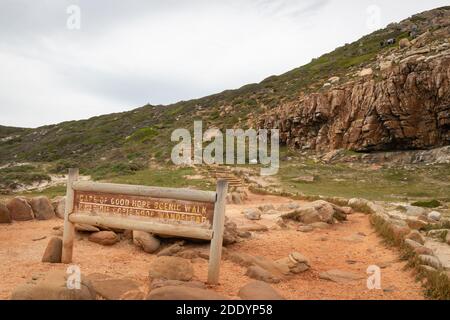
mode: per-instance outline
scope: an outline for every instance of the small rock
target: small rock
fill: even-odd
[[[440,221],[442,216],[441,212],[433,211],[431,212],[427,215],[428,219],[432,220],[433,221]]]
[[[319,277],[322,279],[331,281],[339,283],[344,283],[363,279],[364,277],[354,273],[335,269],[336,270],[330,270],[326,272],[320,273]]]
[[[237,204],[238,205],[242,204],[242,199],[240,194],[236,192],[234,192],[231,194],[232,202],[233,204]]]
[[[420,207],[413,206],[409,205],[405,205],[407,206],[402,206],[406,211],[406,215],[411,216],[420,216],[426,213],[426,211],[424,208]]]
[[[47,236],[39,236],[41,237],[33,238],[32,241],[38,241],[43,240],[47,238]]]
[[[373,73],[373,69],[371,68],[367,68],[365,69],[364,69],[359,72],[359,76],[362,77],[371,76]]]
[[[297,182],[302,182],[311,183],[315,181],[315,177],[313,176],[299,176],[299,177],[292,179],[292,181]]]
[[[32,208],[28,203],[26,199],[21,197],[16,197],[12,199],[7,203],[7,207],[10,213],[12,220],[17,221],[26,221],[33,220],[34,218],[34,214]]]
[[[243,211],[245,217],[250,220],[261,220],[261,211],[258,209],[251,208],[249,209],[245,209],[244,212]]]
[[[75,224],[75,230],[79,232],[84,232],[89,233],[100,232],[100,229],[94,226],[82,224]]]
[[[409,218],[406,221],[409,228],[416,230],[421,230],[425,229],[428,225],[428,223],[421,220]]]
[[[31,199],[30,204],[33,210],[36,219],[39,220],[47,220],[51,219],[55,217],[55,213],[52,205],[48,198],[44,196],[38,196],[40,197],[35,197]]]
[[[307,226],[302,226],[298,227],[297,231],[301,232],[306,233],[312,232],[314,229],[315,228],[310,225]]]
[[[341,207],[340,209],[347,215],[353,214],[354,211],[353,208],[349,207]]]
[[[250,266],[247,270],[246,275],[251,278],[253,279],[262,281],[270,283],[279,283],[280,279],[277,277],[272,275],[271,273],[264,269],[258,266]]]
[[[433,251],[429,248],[428,248],[413,240],[409,239],[405,239],[405,245],[409,247],[412,250],[418,255],[433,255]]]
[[[238,233],[239,237],[248,239],[249,237],[250,239],[252,235],[250,231],[238,231]]]
[[[344,241],[356,243],[360,243],[364,241],[365,238],[366,237],[360,234],[356,233],[349,236],[343,238]]]
[[[169,247],[162,249],[157,255],[158,257],[167,256],[172,256],[180,252],[183,248],[183,242],[178,242],[174,244],[169,246]]]
[[[326,229],[330,228],[330,225],[326,223],[322,222],[317,222],[309,224],[309,226],[315,229]]]
[[[404,240],[402,239],[412,231],[408,228],[410,227],[405,227],[396,225],[392,225],[390,226],[393,234],[393,236],[396,241],[399,241]]]
[[[444,238],[446,235],[450,233],[450,229],[436,229],[434,230],[430,230],[427,234],[428,237],[440,240]]]
[[[259,281],[254,281],[249,283],[240,289],[238,295],[243,300],[285,300],[278,292],[265,282]]]
[[[426,244],[425,243],[425,240],[423,236],[416,230],[412,230],[406,237],[406,239],[410,239],[419,243],[422,245]]]
[[[383,71],[391,69],[393,65],[393,62],[391,61],[384,61],[380,62],[380,70]]]
[[[254,223],[242,225],[238,228],[238,234],[240,234],[242,232],[266,232],[269,230],[267,226],[259,223],[254,222]]]
[[[11,215],[9,211],[9,210],[5,204],[1,203],[0,204],[0,223],[11,223],[12,221]]]
[[[420,265],[419,268],[421,271],[428,272],[435,272],[438,271],[434,268],[430,266],[426,265]]]
[[[267,205],[263,205],[257,208],[263,213],[267,213],[268,211],[275,210],[275,208],[273,204],[265,204]]]
[[[62,246],[63,244],[62,239],[61,239],[57,237],[52,237],[49,242],[42,258],[42,262],[53,263],[61,263],[62,250]]]
[[[119,300],[137,301],[146,299],[145,298],[145,294],[142,291],[138,290],[133,290],[125,293],[121,296],[120,296]]]
[[[329,83],[334,84],[340,81],[340,77],[336,76],[331,77],[329,80],[328,78],[328,82],[331,82]]]
[[[418,257],[420,261],[424,262],[423,263],[436,269],[440,269],[442,267],[441,263],[436,257],[429,255],[419,255]]]
[[[164,256],[158,258],[151,262],[150,267],[149,275],[151,279],[156,279],[160,278],[169,280],[173,280],[188,281],[192,279],[194,272],[192,265],[190,261],[182,258],[176,257]]]
[[[103,245],[108,246],[113,245],[119,241],[118,237],[114,232],[110,231],[99,231],[101,232],[96,232],[91,234],[88,239],[89,241],[97,243]]]
[[[348,205],[353,208],[357,210],[361,208],[363,208],[367,206],[369,201],[365,199],[359,198],[353,198],[348,201]]]
[[[133,231],[133,243],[138,246],[142,248],[144,252],[149,253],[153,253],[157,251],[160,247],[160,240],[154,236],[146,232],[138,231]]]

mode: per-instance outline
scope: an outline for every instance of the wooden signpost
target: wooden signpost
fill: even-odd
[[[143,231],[155,234],[206,240],[211,240],[208,276],[208,283],[217,285],[219,278],[219,272],[222,249],[225,215],[226,196],[228,187],[227,180],[218,180],[216,192],[180,189],[87,182],[78,181],[78,169],[70,169],[68,177],[66,199],[63,240],[62,263],[72,263],[75,228],[73,224],[77,223],[101,227],[105,227],[129,230]]]

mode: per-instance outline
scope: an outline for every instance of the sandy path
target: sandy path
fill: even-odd
[[[272,229],[268,232],[258,233],[251,239],[230,247],[230,249],[275,259],[286,257],[292,251],[300,252],[311,260],[312,269],[274,286],[288,299],[423,299],[422,291],[411,272],[403,270],[405,263],[399,261],[397,250],[385,247],[371,227],[367,216],[362,214],[353,214],[348,222],[323,230],[316,230],[311,233],[303,233],[292,230],[280,230]],[[0,225],[0,299],[8,299],[13,289],[19,284],[26,282],[32,275],[54,269],[65,269],[65,265],[53,265],[39,262],[52,232],[53,227],[62,225],[62,221],[57,219],[49,221],[17,222],[10,225]],[[78,236],[75,246],[74,263],[79,265],[84,274],[98,272],[117,277],[128,277],[141,282],[143,290],[147,288],[148,264],[156,257],[143,252],[127,241],[123,241],[111,247],[104,247],[88,241],[85,236]],[[382,290],[367,290],[366,279],[346,284],[339,284],[320,279],[318,273],[332,269],[341,269],[366,276],[367,266],[376,264],[382,267]],[[228,261],[222,261],[221,272],[221,285],[213,289],[232,297],[236,295],[240,287],[251,280],[245,276],[246,269]],[[240,212],[245,207],[257,206],[262,203],[286,203],[287,199],[270,196],[252,196],[252,200],[244,206],[230,205],[226,214],[239,221],[243,221]],[[194,264],[196,278],[205,282],[207,273],[207,261],[195,259]],[[359,232],[365,234],[361,242],[352,242],[344,239]],[[266,217],[260,223],[274,227],[274,217]],[[32,241],[43,236],[48,237],[44,240]]]

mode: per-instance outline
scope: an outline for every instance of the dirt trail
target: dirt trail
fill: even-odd
[[[375,234],[368,220],[368,216],[363,214],[352,214],[346,223],[336,225],[324,230],[316,230],[310,233],[302,233],[295,230],[279,229],[276,225],[274,216],[265,216],[259,223],[269,226],[270,231],[257,233],[250,239],[230,247],[229,250],[235,250],[253,255],[264,256],[275,260],[286,256],[293,251],[298,251],[311,260],[312,269],[273,286],[287,299],[424,299],[420,284],[416,282],[411,271],[404,271],[405,262],[400,262],[398,252],[394,249],[388,248],[381,243],[381,238]],[[0,225],[0,276],[2,280],[0,287],[0,299],[8,299],[13,289],[19,284],[26,282],[32,275],[54,269],[65,269],[65,265],[53,265],[39,262],[52,232],[53,227],[62,225],[62,221],[56,219],[49,221],[16,222],[11,225]],[[117,277],[126,277],[140,281],[144,290],[148,283],[148,264],[157,256],[147,254],[127,241],[123,241],[111,247],[104,247],[88,241],[85,236],[78,236],[75,246],[74,263],[79,265],[84,274],[98,272]],[[246,269],[226,260],[221,265],[221,284],[213,289],[234,298],[241,287],[251,280],[245,274]],[[242,209],[268,203],[275,204],[286,203],[290,200],[281,197],[253,195],[245,205],[229,205],[226,214],[239,222],[249,223],[241,215]],[[360,274],[365,278],[352,283],[340,284],[320,279],[318,274],[331,269],[339,269]],[[368,290],[366,283],[366,270],[369,265],[377,265],[382,267],[381,282],[383,290]],[[196,278],[205,282],[207,273],[207,260],[195,259],[194,264]],[[362,240],[350,241],[357,232],[363,235]],[[47,239],[32,241],[46,235]]]

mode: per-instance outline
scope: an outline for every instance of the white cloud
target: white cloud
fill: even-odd
[[[366,25],[368,5],[380,5],[382,25],[400,20],[420,11],[444,5],[447,1],[410,1],[290,0],[208,1],[204,0],[178,1],[89,1],[85,0],[54,2],[5,0],[0,5],[0,71],[0,125],[36,126],[130,109],[147,103],[164,104],[199,97],[259,81],[271,75],[283,73],[302,64],[347,42],[353,41],[370,32]],[[81,7],[81,31],[70,31],[65,28],[66,7],[73,2]]]

